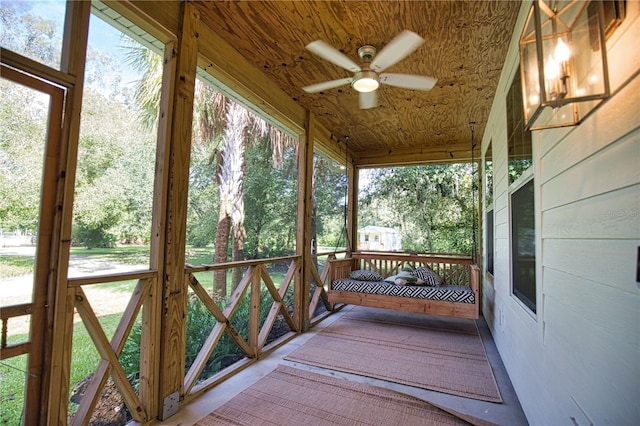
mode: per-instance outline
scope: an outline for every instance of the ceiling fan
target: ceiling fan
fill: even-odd
[[[309,93],[315,93],[349,84],[359,93],[359,104],[361,109],[368,109],[377,106],[376,91],[381,84],[416,90],[431,90],[438,79],[431,77],[415,75],[390,73],[380,73],[401,60],[417,49],[425,40],[417,34],[406,29],[392,40],[376,55],[376,47],[369,45],[362,46],[358,50],[358,54],[362,61],[361,65],[357,64],[347,56],[322,40],[313,41],[306,46],[309,51],[333,63],[354,73],[354,76],[310,85],[302,88]]]

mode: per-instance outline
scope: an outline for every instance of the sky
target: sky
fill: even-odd
[[[89,33],[89,46],[97,50],[104,52],[109,52],[116,57],[116,63],[119,67],[123,84],[129,85],[133,82],[138,79],[136,72],[127,65],[125,58],[125,51],[119,47],[121,44],[121,33],[98,17],[91,14]],[[23,14],[32,14],[48,20],[54,21],[55,25],[56,38],[62,41],[66,1],[62,0],[1,0],[3,6],[10,5]]]

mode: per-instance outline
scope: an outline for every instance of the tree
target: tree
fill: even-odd
[[[282,132],[234,101],[228,100],[225,110],[224,148],[221,156],[219,177],[220,199],[220,206],[215,249],[215,262],[224,262],[227,258],[229,238],[232,225],[232,260],[236,261],[244,259],[244,240],[246,236],[244,225],[245,216],[244,201],[244,181],[246,173],[246,160],[245,151],[248,145],[268,136],[272,149],[272,157],[274,166],[281,166],[284,147],[295,144],[295,140]],[[222,297],[226,296],[226,271],[216,271],[214,277],[214,292]],[[232,289],[237,286],[242,276],[242,271],[238,268],[234,268],[232,274]]]
[[[147,242],[150,236],[153,184],[153,169],[155,150],[154,138],[152,133],[137,126],[130,106],[111,100],[92,88],[87,88],[84,98],[76,184],[76,194],[74,204],[74,242],[90,247],[111,247],[118,241],[130,242]]]
[[[250,258],[261,258],[288,255],[292,253],[293,243],[290,235],[295,235],[296,225],[297,197],[297,157],[295,151],[291,148],[284,151],[282,156],[283,162],[280,167],[273,167],[270,138],[266,137],[252,143],[246,150],[247,164],[247,173],[245,177],[245,206],[247,213],[245,221],[247,236],[245,247],[245,254]]]
[[[56,68],[59,64],[61,40],[56,34],[54,21],[42,18],[27,12],[22,14],[20,9],[32,7],[20,2],[3,2],[0,6],[0,20],[3,29],[0,33],[0,45],[46,65]]]
[[[340,244],[346,244],[345,218],[347,178],[344,167],[324,155],[315,153],[313,167],[313,187],[312,191],[313,197],[312,236],[319,245],[332,246],[337,248]]]
[[[272,146],[273,163],[277,168],[282,162],[281,156],[286,146],[294,145],[296,141],[237,103],[197,80],[194,101],[194,128],[192,144],[205,144],[212,147],[210,161],[216,172],[220,198],[216,231],[214,262],[219,263],[228,261],[229,239],[232,238],[232,260],[241,260],[244,256],[244,241],[246,237],[244,201],[244,180],[246,172],[245,150],[248,145],[268,135]],[[159,99],[156,95],[161,84],[161,64],[150,60],[146,53],[139,49],[132,49],[129,53],[129,61],[142,71],[143,77],[138,83],[136,91],[136,99],[142,110],[141,120],[149,125],[156,125],[159,108]],[[222,297],[226,296],[227,284],[225,271],[215,271],[213,292]],[[232,282],[234,286],[239,283],[241,271],[236,267],[233,271]]]

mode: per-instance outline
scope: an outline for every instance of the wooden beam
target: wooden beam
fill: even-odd
[[[265,259],[249,259],[249,260],[222,262],[213,264],[196,266],[188,265],[185,272],[194,273],[209,271],[225,270],[235,268],[240,268],[250,266],[257,266],[265,263]],[[284,261],[298,259],[301,257],[297,255],[290,256],[287,256],[271,258],[268,259],[268,263],[278,263]]]
[[[163,1],[160,8],[157,2],[144,0],[142,1],[102,0],[106,5],[120,15],[139,26],[146,32],[156,39],[164,43],[167,43],[177,38],[180,26],[180,1]]]
[[[292,330],[296,331],[296,325],[289,313],[283,298],[286,293],[291,281],[285,278],[279,289],[276,288],[265,267],[263,265],[260,269],[261,278],[264,282],[267,289],[270,293],[274,301],[260,331],[258,338],[258,347],[257,354],[259,354],[266,343],[268,336],[277,317],[278,313],[282,314],[288,325]],[[292,270],[296,262],[293,260],[288,271]]]
[[[48,330],[48,322],[49,288],[52,284],[50,278],[51,266],[58,250],[52,250],[52,242],[55,237],[55,232],[58,228],[57,223],[60,219],[58,212],[58,179],[60,175],[62,148],[62,130],[64,99],[64,91],[49,84],[50,105],[45,153],[45,160],[42,178],[41,194],[37,241],[32,300],[33,304],[30,322],[30,340],[34,342],[29,359],[25,403],[25,407],[37,407],[42,399],[44,389],[41,379],[46,368],[45,360],[46,354],[50,348],[45,343]],[[30,420],[35,419],[36,415],[25,416]]]
[[[139,395],[141,403],[151,418],[157,418],[160,414],[160,398],[159,381],[160,357],[163,293],[165,258],[165,245],[167,233],[166,227],[167,223],[169,183],[170,147],[173,105],[173,100],[175,92],[176,58],[176,42],[170,42],[165,45],[164,51],[162,81],[156,154],[150,249],[150,269],[158,271],[155,279],[151,283],[151,290],[144,301],[142,316],[142,330],[140,340],[140,373]]]
[[[312,184],[313,156],[315,128],[316,119],[311,113],[307,111],[304,135],[300,140],[298,152],[298,194],[297,225],[296,255],[302,255],[302,261],[300,278],[295,281],[294,313],[298,324],[298,329],[304,332],[309,328],[309,290],[311,273],[309,264],[313,261],[311,254],[311,228],[312,206]]]
[[[182,396],[184,375],[186,335],[186,306],[187,288],[184,271],[185,257],[187,199],[194,97],[198,43],[199,12],[190,2],[182,2],[181,28],[178,44],[174,79],[175,85],[172,98],[171,133],[169,144],[170,157],[168,170],[169,176],[168,181],[165,248],[163,283],[163,310],[160,342],[159,376],[159,407],[163,406],[165,398],[177,392]]]
[[[258,341],[260,321],[260,312],[261,274],[260,270],[264,268],[264,264],[252,269],[250,289],[250,298],[248,328],[248,336],[247,341],[252,353],[247,355],[252,358],[257,358],[259,352]]]
[[[285,93],[260,70],[249,63],[233,48],[226,43],[222,38],[203,24],[200,28],[200,58],[199,65],[216,80],[221,83],[227,95],[254,112],[262,112],[299,135],[304,130],[305,110]]]
[[[471,144],[451,144],[438,147],[431,146],[422,148],[419,150],[400,150],[352,152],[354,164],[359,167],[387,167],[397,165],[415,165],[429,163],[464,163],[472,161]],[[476,148],[475,159],[479,159],[479,148]]]
[[[107,282],[116,282],[137,279],[144,279],[155,278],[157,275],[157,271],[153,270],[145,270],[138,272],[128,272],[118,273],[111,275],[94,275],[87,277],[69,278],[68,283],[69,287],[80,287],[86,285],[99,284]]]

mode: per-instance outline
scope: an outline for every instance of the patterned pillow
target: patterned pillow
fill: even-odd
[[[377,273],[373,271],[363,270],[355,270],[350,273],[350,278],[361,281],[383,281],[383,277]]]
[[[403,286],[408,285],[415,286],[424,285],[425,281],[417,277],[410,272],[402,270],[396,277],[394,281],[395,284]]]
[[[443,284],[443,279],[436,273],[428,267],[419,267],[415,269],[413,274],[418,278],[424,281],[426,286],[431,286],[438,287]]]

